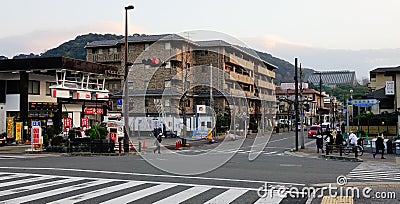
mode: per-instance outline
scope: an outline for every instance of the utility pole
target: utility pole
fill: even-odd
[[[301,104],[300,108],[301,115],[300,119],[301,135],[301,149],[304,149],[305,147],[304,129],[303,124],[304,126],[304,116],[305,118],[304,111],[304,100],[303,95],[302,72],[302,66],[300,62],[300,68],[299,66],[300,74],[300,92]]]
[[[299,118],[298,101],[298,64],[298,60],[299,59],[295,58],[295,79],[294,77],[295,83],[295,100],[294,104],[295,114],[295,148],[297,152],[298,150],[298,124]]]

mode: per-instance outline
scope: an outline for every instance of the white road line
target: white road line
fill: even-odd
[[[274,154],[278,152],[276,151],[272,151],[274,152],[268,152],[262,153],[265,155]]]
[[[176,194],[163,199],[159,201],[154,203],[155,204],[162,204],[179,203],[189,199],[206,191],[213,188],[198,186],[194,186],[196,187],[193,187],[184,191],[180,192]]]
[[[205,204],[223,203],[229,203],[233,201],[237,198],[241,196],[242,195],[247,192],[247,190],[231,189],[229,189],[221,194],[206,202]]]
[[[41,188],[48,187],[61,184],[64,184],[80,180],[82,180],[83,179],[74,178],[76,179],[73,178],[69,179],[55,181],[51,181],[43,183],[32,185],[25,186],[17,188],[6,190],[0,192],[0,196],[10,195],[11,194],[23,192],[29,191]]]
[[[148,196],[173,187],[177,186],[178,185],[165,184],[162,184],[155,186],[138,191],[130,193],[126,195],[110,200],[103,202],[103,204],[107,204],[124,203],[128,203]]]
[[[111,193],[124,189],[140,185],[145,183],[146,182],[138,181],[131,181],[126,183],[125,183],[114,186],[112,186],[93,191],[82,194],[77,195],[63,199],[59,200],[49,203],[50,204],[70,204],[79,202],[94,198],[102,195]]]
[[[41,176],[43,177],[39,177],[23,179],[15,181],[6,182],[4,183],[0,183],[0,187],[15,185],[27,183],[32,182],[44,180],[54,178],[56,177],[50,176]],[[4,177],[0,177],[1,180]]]
[[[16,175],[1,176],[0,179],[1,180],[11,179],[16,178],[30,176],[26,174],[14,174]]]
[[[274,194],[276,196],[272,196],[272,197],[268,195],[266,197],[262,198],[261,198],[254,203],[255,204],[264,204],[279,203],[283,200],[283,197],[278,196]]]
[[[54,196],[68,192],[77,190],[94,186],[99,185],[110,182],[110,180],[106,179],[102,180],[98,180],[82,184],[78,184],[71,186],[60,188],[31,195],[20,197],[17,198],[4,201],[2,202],[9,204],[27,202],[36,200],[48,197]]]
[[[260,183],[264,184],[266,183],[273,184],[286,185],[305,186],[305,184],[295,183],[276,182],[270,181],[253,180],[237,179],[222,178],[210,177],[205,177],[187,176],[171,175],[149,174],[142,173],[122,172],[109,171],[95,170],[77,169],[59,168],[37,167],[0,167],[0,169],[14,169],[35,170],[44,170],[63,171],[82,172],[95,173],[99,173],[115,175],[145,176],[152,177],[176,178],[192,179],[197,180],[204,180],[225,181],[239,182],[254,183]]]

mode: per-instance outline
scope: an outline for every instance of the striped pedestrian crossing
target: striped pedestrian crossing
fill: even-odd
[[[355,180],[376,181],[400,181],[400,168],[399,166],[389,165],[380,164],[362,163],[350,172],[346,177],[349,179]]]
[[[174,203],[242,203],[246,200],[246,203],[278,203],[285,199],[281,197],[273,197],[260,198],[257,193],[258,189],[248,188],[192,184],[149,181],[142,181],[102,178],[64,176],[23,173],[16,173],[0,172],[0,203],[5,203],[9,204],[18,203],[49,203],[53,204],[88,203],[102,203],[106,204],[119,203],[155,203],[159,204]]]
[[[215,154],[229,154],[233,153],[244,154],[248,154],[252,152],[251,150],[237,149],[215,150],[217,149],[201,149],[197,150],[187,150],[181,151],[185,153],[196,154],[208,153]],[[284,154],[284,153],[276,151],[265,151],[265,150],[261,152],[261,154],[266,155],[276,155],[283,156]]]

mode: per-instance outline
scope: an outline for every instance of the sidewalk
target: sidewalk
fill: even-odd
[[[305,157],[317,158],[342,160],[357,161],[355,158],[354,153],[350,153],[349,155],[345,155],[344,152],[341,158],[339,152],[334,152],[327,155],[325,150],[324,153],[317,153],[317,149],[314,141],[312,144],[311,142],[307,145],[306,143],[305,149],[303,149],[299,148],[299,151],[292,151],[286,153],[296,156]],[[358,157],[358,162],[382,163],[393,165],[400,165],[400,155],[392,154],[386,154],[383,156],[387,159],[381,159],[381,155],[379,154],[376,155],[376,158],[373,158],[373,154],[371,153],[371,149],[370,147],[366,147],[363,155]]]

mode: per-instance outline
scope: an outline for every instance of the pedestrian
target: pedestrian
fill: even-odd
[[[319,129],[316,136],[316,143],[317,149],[317,153],[319,153],[320,148],[323,154],[324,153],[323,146],[323,137]]]
[[[350,131],[350,134],[348,139],[349,143],[349,144],[352,148],[354,152],[357,144],[358,137],[357,139],[357,136],[352,132],[354,131]]]
[[[153,152],[155,153],[157,150],[159,155],[161,152],[160,153],[162,138],[162,133],[158,133],[160,134],[156,137],[155,143],[154,141],[154,145],[156,145],[156,147]]]
[[[333,136],[331,133],[329,128],[327,128],[324,134],[325,135],[324,139],[327,145],[326,151],[331,152],[332,152],[332,148],[333,148],[332,146],[334,141]]]
[[[373,156],[375,159],[375,155],[379,152],[381,153],[381,159],[387,159],[384,156],[384,148],[385,150],[384,141],[383,134],[379,137],[378,137],[375,144],[376,144],[376,150],[374,154],[373,152]]]
[[[335,142],[336,145],[343,145],[343,140],[344,142],[343,137],[341,131],[338,131],[336,135]]]

